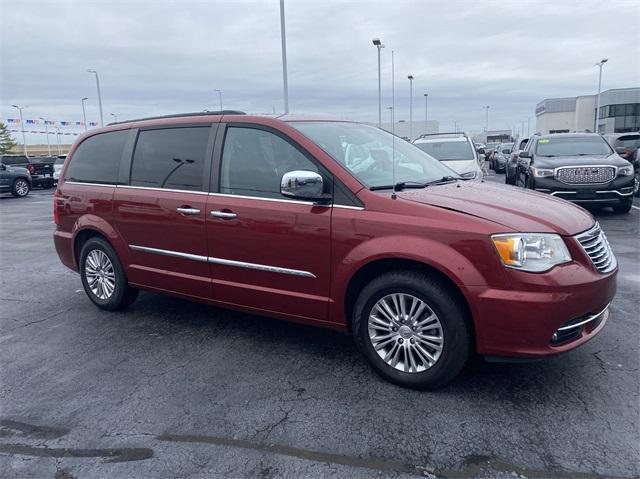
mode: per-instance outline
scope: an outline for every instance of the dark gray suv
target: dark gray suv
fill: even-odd
[[[534,135],[529,141],[525,150],[520,153],[516,173],[516,185],[542,192],[578,203],[612,206],[616,212],[627,212],[631,209],[634,190],[634,168],[629,162],[620,157],[600,134],[592,133],[566,133],[564,134]]]
[[[0,193],[11,193],[17,197],[22,197],[27,196],[31,188],[32,184],[31,176],[26,168],[8,166],[0,162]]]

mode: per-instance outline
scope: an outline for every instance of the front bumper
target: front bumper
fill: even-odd
[[[553,196],[574,202],[579,203],[615,204],[626,199],[631,199],[634,191],[634,176],[626,176],[624,177],[618,177],[607,183],[602,184],[569,185],[559,181],[554,178],[535,178],[535,190],[543,193],[547,193]]]
[[[535,274],[512,270],[507,271],[508,283],[513,287],[509,289],[478,288],[470,292],[473,296],[471,304],[476,330],[478,354],[493,356],[538,359],[559,354],[573,349],[585,343],[600,332],[610,317],[609,306],[616,292],[617,269],[610,273],[604,274],[575,261],[556,267],[547,273]],[[572,257],[577,258],[576,254],[572,250]]]

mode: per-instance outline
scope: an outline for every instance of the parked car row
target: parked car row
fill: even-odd
[[[33,187],[40,187],[45,189],[49,189],[56,185],[66,155],[62,155],[57,157],[44,156],[6,155],[0,155],[0,165],[2,165],[3,188],[4,192],[11,192],[16,196],[26,196]],[[26,174],[29,178],[22,178]],[[16,176],[14,176],[19,173],[20,179]]]

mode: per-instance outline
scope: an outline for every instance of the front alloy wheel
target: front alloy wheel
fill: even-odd
[[[410,294],[395,293],[383,297],[374,305],[369,316],[368,329],[370,340],[377,354],[392,368],[408,373],[419,373],[432,367],[440,358],[444,344],[444,332],[437,315],[425,302]]]

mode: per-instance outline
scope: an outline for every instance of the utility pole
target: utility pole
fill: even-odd
[[[84,127],[85,133],[87,130],[86,111],[85,104],[85,103],[88,99],[89,98],[85,97],[81,99],[83,115]]]
[[[285,114],[289,114],[288,82],[287,65],[286,41],[285,20],[285,15],[284,0],[280,0],[280,8],[281,30],[282,59],[283,75],[284,101]]]
[[[373,39],[373,44],[377,49],[378,71],[378,127],[381,127],[382,116],[381,95],[381,49],[385,47],[381,42],[382,41],[378,38]]]
[[[98,72],[94,70],[88,68],[87,72],[92,73],[95,75],[96,84],[98,97],[99,106],[100,120],[100,124],[102,128],[104,125],[103,113],[103,109],[101,97],[101,92],[99,79]]]
[[[410,129],[409,134],[409,138],[411,142],[413,139],[413,121],[412,106],[413,102],[412,87],[414,76],[410,74],[407,78],[409,79],[410,87],[410,112],[409,127]]]
[[[18,109],[20,118],[21,127],[23,142],[23,151],[25,156],[28,156],[27,152],[26,143],[26,139],[24,127],[24,123],[22,111],[22,110],[26,107],[17,105],[13,105],[11,106],[17,109]]]
[[[424,93],[425,103],[425,134],[429,133],[428,132],[428,94],[426,93]]]
[[[486,111],[485,130],[485,132],[488,132],[489,122],[489,112],[490,106],[488,105],[484,106],[483,105],[483,109],[487,110]]]
[[[392,125],[393,132],[395,129],[395,125],[394,127],[395,119],[395,80],[394,57],[394,53],[393,49],[391,53],[392,75],[392,103],[391,110]]]
[[[48,152],[49,157],[51,157],[51,150],[49,137],[48,128],[48,121],[46,118],[40,117],[41,121],[42,119],[45,125],[45,133],[47,138],[47,142]]]
[[[213,91],[218,93],[219,99],[219,104],[220,110],[222,113],[223,109],[222,94],[222,91],[219,89],[214,89]]]
[[[606,57],[599,62],[594,65],[599,67],[599,73],[598,88],[596,108],[595,125],[594,132],[598,133],[599,129],[600,109],[600,96],[601,92],[602,74],[603,65],[609,60]]]

